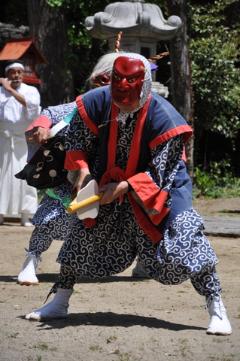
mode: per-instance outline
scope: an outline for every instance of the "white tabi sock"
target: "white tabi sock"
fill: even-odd
[[[69,299],[73,292],[73,290],[71,289],[64,289],[58,288],[56,293],[54,296],[53,300],[47,304],[37,309],[30,313],[25,316],[26,319],[32,321],[30,320],[37,321],[41,321],[45,319],[58,319],[67,317],[69,304]]]
[[[37,266],[39,259],[33,254],[29,252],[27,254],[26,260],[25,260],[21,271],[18,276],[18,283],[21,285],[28,285],[26,286],[37,284],[40,282],[36,276],[36,272]]]
[[[220,296],[210,296],[207,300],[207,306],[210,317],[210,322],[207,330],[207,334],[220,335],[230,335],[232,332],[232,330],[230,322],[227,316],[226,310]]]
[[[25,227],[33,226],[32,221],[31,223],[29,214],[23,213],[21,215],[21,225]]]

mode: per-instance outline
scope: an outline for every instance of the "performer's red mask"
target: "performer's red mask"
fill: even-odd
[[[121,108],[121,106],[126,107],[131,107],[136,105],[139,101],[145,74],[145,68],[143,63],[140,59],[129,58],[125,56],[119,56],[114,63],[112,75],[112,97],[114,102]]]

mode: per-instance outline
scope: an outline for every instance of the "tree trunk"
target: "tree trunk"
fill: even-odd
[[[47,61],[47,64],[38,66],[37,70],[42,81],[41,89],[42,105],[44,107],[51,105],[55,105],[73,100],[74,96],[73,89],[72,76],[67,66],[67,56],[68,52],[65,19],[64,15],[58,7],[52,8],[47,4],[46,0],[28,0],[28,13],[30,29],[30,33],[39,49]]]
[[[183,24],[181,29],[177,36],[170,42],[171,75],[171,90],[172,102],[177,109],[194,129],[193,108],[193,95],[191,81],[191,70],[189,53],[188,48],[187,21],[186,0],[168,0],[167,3],[169,15],[176,15],[180,17]],[[194,146],[194,138],[192,137],[188,143],[186,151],[187,153],[187,164],[190,175],[193,176],[193,170],[194,162],[193,158]]]

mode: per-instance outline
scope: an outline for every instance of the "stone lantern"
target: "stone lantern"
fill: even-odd
[[[92,16],[87,17],[85,20],[85,25],[92,37],[108,41],[108,45],[109,49],[113,50],[115,46],[116,36],[121,30],[124,33],[121,41],[121,49],[127,51],[135,52],[143,55],[148,59],[157,54],[157,45],[158,41],[167,41],[171,39],[176,35],[182,24],[181,19],[177,16],[172,15],[166,20],[163,16],[161,9],[156,4],[147,3],[143,0],[131,0],[129,1],[125,1],[112,3],[105,7],[104,12],[99,12]],[[153,81],[153,88],[161,95],[168,97],[168,88],[157,82]],[[155,74],[153,74],[153,80],[155,80]]]

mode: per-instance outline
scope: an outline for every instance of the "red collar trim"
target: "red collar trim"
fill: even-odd
[[[140,148],[143,130],[149,106],[151,99],[151,95],[146,102],[139,112],[130,148],[128,161],[125,172],[126,178],[128,178],[134,174],[136,170],[138,162],[140,152]],[[118,127],[117,117],[119,110],[115,104],[112,104],[110,129],[108,145],[108,159],[107,170],[109,170],[115,166],[116,154],[117,141]]]
[[[192,134],[192,128],[188,125],[181,125],[166,131],[166,132],[161,134],[152,140],[149,144],[150,148],[153,148],[161,144],[178,135],[183,134],[184,134],[184,140],[187,141],[188,139]]]
[[[133,175],[134,175],[137,168],[138,161],[140,152],[140,148],[143,130],[149,106],[151,100],[151,96],[149,96],[148,99],[141,110],[140,110],[136,124],[130,149],[129,156],[126,169],[126,177],[128,178]]]
[[[107,170],[110,170],[115,167],[116,151],[117,143],[118,127],[117,116],[119,112],[119,110],[116,106],[115,104],[112,104],[111,114],[111,118],[109,134],[108,147],[108,155]]]
[[[81,117],[90,130],[96,135],[98,135],[98,128],[94,123],[90,117],[88,115],[85,109],[85,108],[82,97],[80,96],[79,95],[76,99],[76,103],[78,108],[78,111]]]

